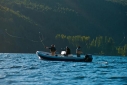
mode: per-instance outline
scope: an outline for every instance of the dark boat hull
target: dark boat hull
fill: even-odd
[[[89,54],[84,57],[76,57],[70,56],[72,57],[68,56],[63,56],[59,55],[51,56],[50,53],[46,53],[41,51],[37,51],[36,53],[39,57],[40,59],[54,61],[67,61],[80,62],[92,62],[92,55]]]

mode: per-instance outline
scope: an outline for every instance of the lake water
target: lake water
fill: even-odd
[[[18,53],[0,53],[0,85],[127,85],[127,57],[113,56],[93,56],[93,62],[89,63],[83,62],[67,62],[61,61],[63,62],[57,61],[49,61],[39,60],[36,54],[28,54],[22,53],[24,54]]]

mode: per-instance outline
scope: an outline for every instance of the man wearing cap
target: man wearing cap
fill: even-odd
[[[51,47],[45,47],[49,49],[50,49],[51,55],[53,55],[54,57],[56,50],[54,43],[53,45],[52,43]]]
[[[82,53],[80,48],[82,47],[78,46],[76,50],[77,57],[80,57],[81,52]]]

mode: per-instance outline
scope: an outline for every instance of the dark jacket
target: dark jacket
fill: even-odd
[[[49,48],[51,52],[55,52],[56,50],[56,48],[55,47],[51,47]]]
[[[67,47],[66,50],[66,55],[71,54],[71,52],[70,48]]]

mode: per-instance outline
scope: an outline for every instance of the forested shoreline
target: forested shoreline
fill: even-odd
[[[127,23],[126,25],[127,19],[127,1],[125,0],[97,0],[99,1],[91,0],[86,0],[82,1],[76,0],[53,0],[55,1],[49,0],[1,0],[0,3],[0,38],[1,40],[0,45],[1,45],[0,52],[5,53],[34,53],[38,50],[40,50],[49,51],[44,48],[44,46],[48,46],[54,43],[58,49],[59,51],[67,45],[71,47],[73,54],[75,51],[75,49],[77,45],[81,45],[82,46],[82,50],[87,53],[103,55],[119,55],[126,56],[127,54],[127,41],[126,37],[127,35]]]
[[[91,39],[90,36],[83,36],[79,35],[75,36],[67,36],[63,34],[57,34],[55,38],[60,41],[62,41],[58,43],[66,43],[66,42],[71,44],[71,45],[75,47],[80,46],[82,47],[83,52],[87,53],[91,53],[99,55],[119,55],[126,56],[127,54],[127,44],[126,44],[123,46],[116,46],[115,42],[112,37],[102,36],[97,36],[95,39]]]

